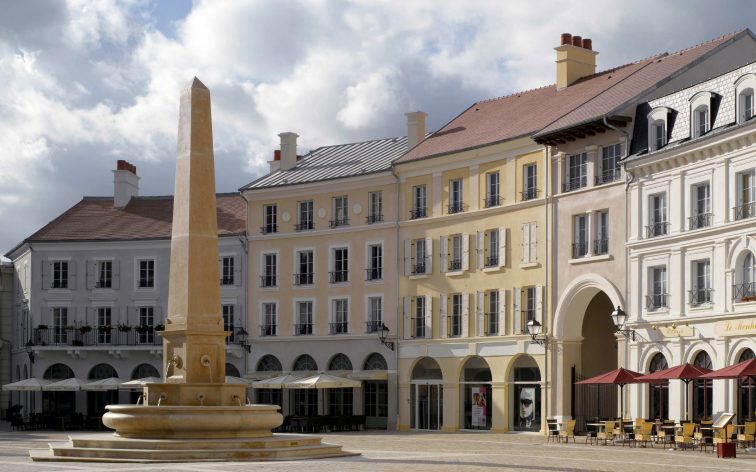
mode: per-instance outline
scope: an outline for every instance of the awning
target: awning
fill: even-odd
[[[245,373],[245,378],[252,382],[263,380],[283,375],[282,371],[258,371],[246,374]]]
[[[142,389],[145,385],[153,383],[161,383],[163,379],[156,377],[147,377],[143,378],[137,379],[121,383],[118,388],[123,389]]]
[[[321,373],[292,382],[285,383],[283,387],[291,389],[321,389],[344,388],[357,388],[361,386],[361,381],[340,377],[324,373]]]
[[[388,371],[384,370],[366,370],[362,371],[355,371],[349,374],[348,377],[357,380],[388,380]]]
[[[287,383],[293,382],[302,378],[303,378],[303,375],[289,374],[279,376],[259,381],[253,382],[251,386],[255,388],[266,389],[279,389],[284,388],[284,384]]]
[[[41,379],[34,378],[30,378],[12,383],[6,384],[2,386],[2,390],[7,391],[41,391],[44,386],[50,383],[50,381]]]
[[[225,383],[228,384],[241,384],[249,386],[251,382],[246,379],[234,376],[225,376]]]
[[[42,391],[80,391],[83,385],[87,383],[88,381],[76,378],[71,378],[62,380],[51,383],[47,385],[43,386]]]
[[[89,391],[100,391],[117,390],[120,385],[124,383],[124,380],[114,377],[93,381],[82,385],[82,390]]]

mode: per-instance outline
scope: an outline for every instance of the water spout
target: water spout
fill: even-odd
[[[138,399],[137,397],[136,405],[139,405],[144,403],[144,395],[139,395]]]
[[[246,397],[246,405],[250,405],[251,403],[249,397]]]
[[[237,403],[240,408],[242,406],[240,397],[237,395],[233,395],[232,398],[233,401],[234,399]]]
[[[200,406],[204,406],[204,402],[205,396],[203,393],[199,393],[197,396],[197,400],[200,402]]]
[[[210,357],[206,354],[200,357],[200,364],[208,369],[208,381],[212,383],[212,365]]]
[[[161,406],[161,402],[167,398],[167,396],[165,392],[164,392],[162,393],[161,393],[158,401],[157,406]]]

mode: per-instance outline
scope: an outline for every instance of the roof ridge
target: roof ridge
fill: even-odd
[[[332,148],[351,145],[360,144],[370,143],[384,141],[397,140],[404,139],[408,136],[395,136],[393,137],[389,137],[373,139],[361,141],[357,141],[346,143],[327,145],[320,146],[310,151],[302,157],[312,154],[321,149]]]
[[[472,105],[483,103],[487,103],[504,99],[519,95],[530,93],[541,90],[556,86],[554,84],[544,85],[539,87],[535,87],[530,89],[522,90],[514,92],[505,95],[479,100]]]

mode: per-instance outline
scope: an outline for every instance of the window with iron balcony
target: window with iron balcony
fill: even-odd
[[[411,338],[425,338],[426,333],[425,332],[426,325],[425,320],[425,297],[414,297],[412,301],[412,314],[410,322],[411,322]]]
[[[384,221],[383,220],[382,207],[382,192],[378,191],[374,192],[370,192],[369,195],[368,210],[368,214],[366,218],[366,224],[372,224]]]
[[[523,189],[521,193],[521,197],[522,201],[531,200],[537,198],[538,191],[537,188],[537,164],[527,164],[523,166]]]
[[[570,192],[585,187],[587,184],[587,153],[576,154],[568,157],[566,177],[565,182],[563,185],[563,192]]]
[[[486,196],[484,200],[484,206],[487,208],[500,206],[502,200],[500,196],[500,175],[498,171],[496,172],[490,172],[486,174]]]
[[[338,197],[333,197],[333,206],[332,210],[333,218],[330,222],[330,227],[333,228],[349,225],[348,212],[348,198],[345,196]]]
[[[449,181],[449,198],[448,213],[451,214],[459,213],[464,211],[463,199],[462,194],[462,179],[455,179]]]

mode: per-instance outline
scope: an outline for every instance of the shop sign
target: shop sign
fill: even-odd
[[[485,428],[487,426],[486,418],[487,410],[487,387],[472,387],[472,392],[471,399],[472,397],[471,419],[472,427],[481,427]]]
[[[731,320],[722,321],[715,323],[714,330],[717,335],[722,337],[744,335],[751,335],[756,334],[756,318],[747,318],[749,319]]]
[[[692,327],[683,325],[681,326],[674,325],[672,326],[668,326],[658,327],[659,330],[665,338],[684,337],[694,336],[694,330]]]

